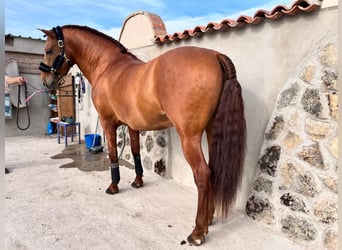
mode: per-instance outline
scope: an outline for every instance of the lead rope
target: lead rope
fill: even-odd
[[[28,102],[26,102],[25,100],[27,113],[28,123],[26,127],[24,128],[20,127],[19,122],[19,113],[20,109],[19,106],[21,103],[21,97],[20,99],[21,91],[21,85],[18,85],[18,97],[17,114],[17,118],[16,122],[18,129],[23,130],[27,130],[30,126],[30,118]],[[26,101],[27,97],[28,91],[27,92],[27,87],[26,83],[24,83],[25,91],[25,99]]]

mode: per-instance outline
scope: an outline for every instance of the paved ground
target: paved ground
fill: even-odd
[[[85,153],[85,145],[72,145],[65,148],[63,144],[57,144],[56,139],[49,137],[7,137],[6,142],[6,166],[12,173],[5,175],[6,198],[5,203],[6,220],[5,231],[7,249],[28,249],[32,250],[73,249],[145,249],[192,249],[196,247],[181,243],[193,229],[196,207],[196,191],[185,187],[170,179],[165,179],[153,173],[145,171],[145,186],[140,189],[131,189],[130,184],[134,177],[134,171],[121,166],[121,192],[113,197],[104,193],[110,179],[109,170],[103,168],[104,157],[96,156]],[[205,243],[198,249],[265,250],[271,250],[306,249],[295,244],[248,218],[242,213],[235,212],[230,217],[225,224],[215,221],[211,227]],[[99,164],[91,169],[91,164]],[[78,151],[74,148],[83,149]]]

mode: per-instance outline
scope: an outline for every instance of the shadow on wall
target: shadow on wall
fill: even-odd
[[[265,122],[270,115],[267,110],[267,106],[265,102],[258,97],[255,93],[247,89],[243,89],[243,95],[245,110],[245,114],[247,130],[247,143],[246,155],[244,165],[244,170],[241,184],[241,188],[237,200],[236,205],[237,209],[242,209],[244,208],[249,195],[252,182],[257,171],[257,160],[259,156],[261,147],[263,140],[263,135],[267,124]]]

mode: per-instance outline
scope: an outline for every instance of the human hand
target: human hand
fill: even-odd
[[[17,82],[20,84],[28,83],[28,82],[24,77],[20,76],[17,77]]]

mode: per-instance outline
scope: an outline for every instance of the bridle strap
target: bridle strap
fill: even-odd
[[[67,63],[71,68],[73,65],[73,64],[70,59],[67,58],[65,54],[64,47],[64,38],[62,30],[60,26],[57,26],[53,28],[53,30],[56,36],[58,44],[59,50],[60,48],[60,53],[55,59],[52,67],[47,65],[42,62],[41,62],[39,66],[39,70],[40,70],[47,73],[51,73],[58,74],[57,71],[63,64],[65,59]]]
[[[61,26],[57,26],[53,28],[53,30],[55,34],[58,41],[58,44],[60,48],[63,48],[64,46],[64,38],[62,30],[60,27]]]

